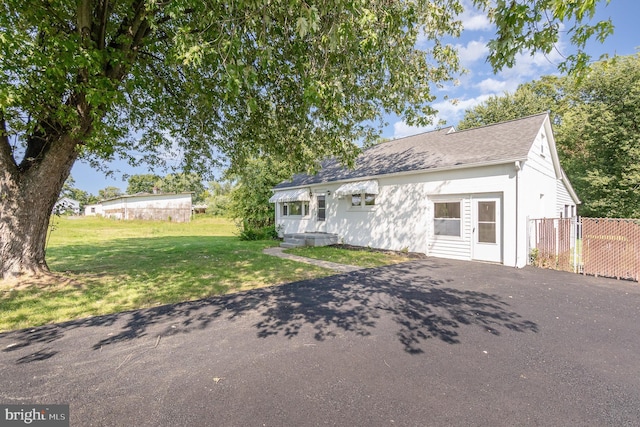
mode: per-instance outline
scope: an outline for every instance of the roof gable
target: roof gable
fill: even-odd
[[[278,184],[275,188],[282,188],[372,177],[407,172],[427,171],[450,168],[472,167],[527,159],[528,154],[535,139],[548,116],[544,113],[516,120],[460,131],[456,131],[451,127],[402,138],[376,145],[362,152],[356,159],[354,169],[348,169],[335,159],[323,161],[319,172],[315,175],[301,174],[295,175],[292,180]]]

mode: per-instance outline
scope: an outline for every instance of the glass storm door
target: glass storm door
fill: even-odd
[[[483,197],[481,198],[473,198],[473,259],[478,260],[502,263],[502,248],[501,197]]]

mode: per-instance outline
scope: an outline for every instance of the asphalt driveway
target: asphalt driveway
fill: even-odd
[[[428,259],[394,266],[366,270],[223,297],[89,319],[0,335],[0,403],[70,403],[71,426],[298,426],[325,425],[354,426],[640,426],[640,288],[639,284],[531,268],[521,270],[488,264]]]

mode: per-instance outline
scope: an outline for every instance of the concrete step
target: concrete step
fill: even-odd
[[[294,244],[305,245],[306,243],[306,239],[302,238],[294,237],[288,237],[284,239],[284,242]]]
[[[306,245],[311,246],[326,246],[334,244],[338,243],[337,242],[337,238],[333,239],[329,238],[318,238],[314,239],[307,239],[306,241]]]
[[[301,243],[293,243],[285,242],[281,242],[280,245],[280,247],[285,248],[289,248],[304,247],[305,245],[304,243],[300,244]]]
[[[338,240],[338,236],[334,234],[324,233],[294,233],[292,234],[285,234],[283,244],[280,245],[285,248],[284,244],[291,245],[285,247],[319,246],[324,246],[336,244]]]

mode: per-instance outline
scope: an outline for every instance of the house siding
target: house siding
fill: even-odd
[[[472,259],[471,246],[473,236],[472,229],[472,198],[486,194],[499,194],[513,203],[515,192],[515,165],[509,164],[445,171],[379,178],[379,193],[374,207],[357,209],[351,207],[351,197],[337,198],[332,195],[326,197],[326,221],[320,225],[316,220],[315,200],[310,204],[311,215],[307,218],[284,218],[277,207],[277,224],[281,234],[321,231],[337,234],[341,243],[376,248],[424,253],[431,256],[467,260]],[[461,211],[462,229],[460,238],[433,237],[433,200],[454,199],[462,201]],[[514,214],[503,213],[503,227],[514,227]],[[341,185],[337,184],[323,185],[322,190],[332,193]],[[505,254],[514,252],[504,238]],[[507,257],[504,262],[516,263]],[[319,191],[311,185],[310,191]]]
[[[85,215],[88,216],[102,216],[103,214],[102,204],[92,204],[90,205],[85,206]]]
[[[562,179],[558,179],[556,187],[557,199],[556,211],[558,212],[558,216],[566,217],[565,210],[565,206],[570,206],[572,211],[569,215],[575,214],[576,206],[564,183]]]
[[[522,213],[525,213],[528,218],[548,218],[557,216],[557,179],[550,147],[547,135],[543,127],[534,141],[527,159],[522,166],[520,174],[521,195],[519,203],[519,208]],[[522,219],[526,221],[526,217]]]

